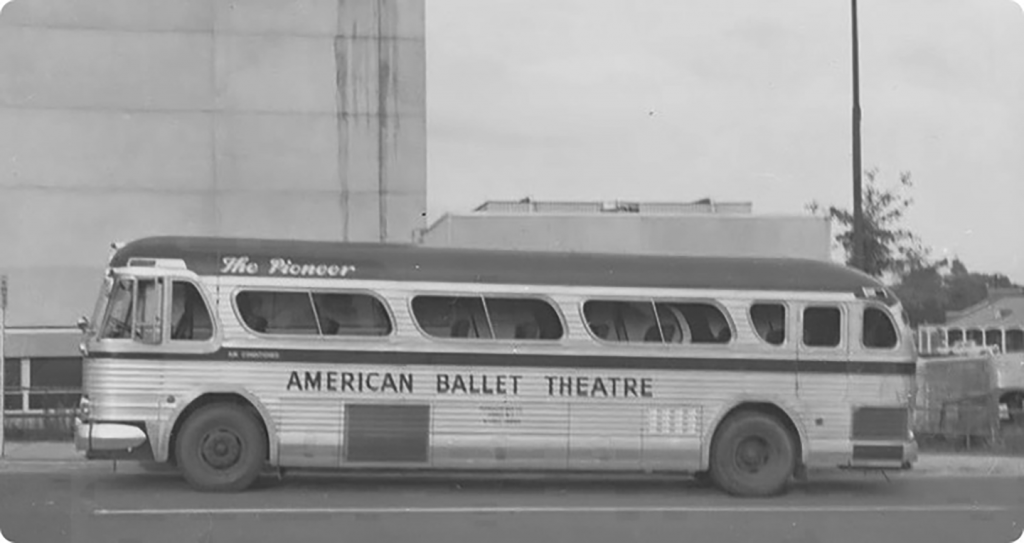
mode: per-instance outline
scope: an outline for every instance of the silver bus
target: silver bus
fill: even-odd
[[[136,459],[174,464],[194,488],[215,491],[243,491],[266,469],[545,471],[691,473],[735,495],[761,496],[781,493],[810,467],[908,469],[918,455],[911,424],[916,365],[915,344],[900,302],[878,280],[836,264],[807,260],[570,254],[432,248],[398,245],[159,236],[123,244],[111,257],[93,318],[83,318],[84,390],[76,446],[92,459]]]

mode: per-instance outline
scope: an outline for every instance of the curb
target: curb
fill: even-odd
[[[116,464],[111,460],[57,459],[0,459],[0,473],[38,473],[89,472],[119,474],[143,474],[147,475],[176,474],[177,470],[171,466],[127,460],[118,461]],[[906,479],[967,478],[1024,478],[1024,467],[992,465],[988,466],[947,466],[884,472],[892,480]],[[462,471],[447,475],[441,473],[425,472],[410,473],[378,471],[363,473],[344,470],[297,470],[294,475],[307,474],[338,475],[357,478],[390,479],[395,477],[408,478],[418,478],[493,479],[536,480],[538,475],[495,472],[479,474]],[[873,470],[854,470],[834,468],[821,468],[808,471],[809,481],[876,475],[881,476],[881,472]],[[644,473],[628,474],[576,474],[564,471],[553,478],[560,480],[586,479],[601,480],[655,480],[658,476]],[[662,478],[687,479],[689,475],[671,474]]]
[[[19,443],[15,446],[8,446],[5,457],[0,457],[0,472],[14,472],[97,471],[150,474],[176,472],[175,468],[150,462],[140,462],[136,460],[120,460],[116,464],[111,460],[87,460],[84,452],[76,451],[73,444],[51,443]],[[981,477],[1002,477],[1017,478],[1024,477],[1024,457],[939,454],[921,454],[912,469],[886,472],[888,476],[898,479]],[[850,470],[834,468],[814,468],[809,471],[810,479],[877,473],[876,470]],[[357,472],[345,470],[339,473],[353,474]],[[568,476],[572,477],[572,472],[564,472]],[[638,473],[641,479],[646,474]]]

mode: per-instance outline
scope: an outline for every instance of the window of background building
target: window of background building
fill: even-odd
[[[33,358],[30,362],[30,371],[32,391],[29,396],[29,409],[72,409],[77,407],[81,395],[80,390],[82,386],[82,358]],[[65,389],[51,392],[37,391],[39,389]]]
[[[753,326],[757,334],[766,342],[772,345],[781,345],[785,342],[786,314],[785,305],[780,303],[756,303],[751,306],[751,318]]]
[[[1024,351],[1024,330],[1018,329],[1011,329],[1006,331],[1007,352],[1019,352]]]
[[[985,346],[999,346],[1001,349],[1002,343],[1002,334],[1001,330],[997,329],[988,329],[985,333]]]
[[[3,360],[4,366],[4,382],[2,385],[5,390],[3,410],[8,411],[17,411],[23,409],[22,400],[22,395],[20,394],[21,378],[21,360],[17,358],[7,358]]]
[[[841,341],[841,311],[835,307],[809,307],[804,310],[803,341],[806,346],[813,347],[837,347]]]

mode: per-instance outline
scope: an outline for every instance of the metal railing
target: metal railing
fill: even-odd
[[[19,409],[5,409],[3,432],[6,438],[12,440],[73,440],[75,419],[80,413],[78,403],[81,393],[81,388],[56,387],[4,387],[5,404],[10,397],[20,397]],[[74,396],[74,401],[43,401],[43,407],[31,408],[32,400],[45,396]]]
[[[13,387],[4,387],[5,404],[9,402],[11,398],[20,398],[20,408],[14,409],[5,409],[5,413],[9,416],[15,416],[21,414],[42,414],[51,409],[77,409],[78,403],[82,393],[81,387],[47,387],[43,386]],[[74,400],[69,402],[58,402],[58,405],[48,405],[38,408],[31,408],[32,400],[41,396],[56,396],[59,395],[67,395],[74,396]]]

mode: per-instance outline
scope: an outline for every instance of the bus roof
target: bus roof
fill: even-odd
[[[860,294],[866,288],[882,288],[881,282],[859,271],[829,262],[802,259],[632,255],[437,248],[405,244],[394,244],[199,237],[150,237],[136,240],[119,248],[110,260],[109,267],[124,267],[133,259],[182,259],[189,269],[200,275],[238,275],[294,277],[343,277],[353,279],[437,282],[481,282],[501,284],[556,285],[733,290],[838,292]]]

